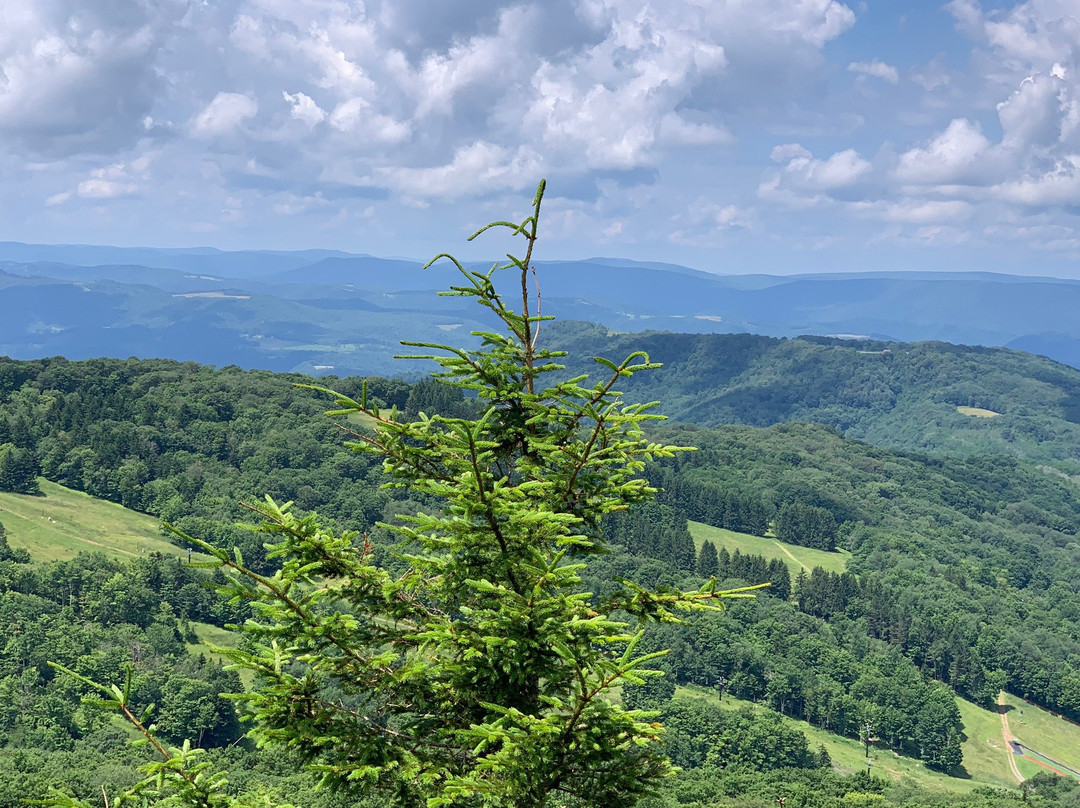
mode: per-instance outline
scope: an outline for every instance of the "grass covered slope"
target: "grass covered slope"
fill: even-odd
[[[762,555],[768,560],[780,559],[788,566],[793,577],[802,569],[808,571],[820,566],[827,571],[843,573],[851,554],[847,551],[829,552],[781,542],[773,538],[750,535],[691,521],[688,526],[699,551],[703,542],[711,541],[718,551],[723,548],[732,554],[737,550],[744,555]]]
[[[10,546],[25,548],[36,562],[70,559],[80,552],[97,551],[113,556],[132,558],[154,551],[179,555],[180,549],[160,536],[158,519],[45,480],[40,480],[41,496],[6,493],[0,493],[0,521],[4,525]]]
[[[1009,770],[997,714],[963,699],[957,699],[958,705],[964,722],[965,738],[962,745],[964,762],[961,772],[948,774],[929,768],[921,761],[897,754],[878,742],[871,745],[868,759],[864,744],[858,740],[844,737],[823,730],[805,721],[784,717],[782,722],[804,734],[812,751],[825,746],[835,771],[847,775],[866,770],[869,759],[872,774],[894,781],[908,780],[924,789],[966,792],[979,786],[1008,787],[1016,785]],[[692,686],[679,686],[676,696],[717,704],[728,711],[750,707],[760,710],[768,709],[728,695],[718,700],[714,691]]]
[[[1024,747],[1025,755],[1015,757],[1017,765],[1024,777],[1031,777],[1042,772],[1058,770],[1068,774],[1068,770],[1057,765],[1080,771],[1080,725],[1063,718],[1011,694],[1005,694],[1005,707],[1011,733]]]
[[[977,787],[1011,788],[1018,785],[1009,768],[1009,751],[1003,738],[999,713],[958,697],[957,704],[964,724],[963,765],[960,771],[948,774],[929,768],[920,761],[894,753],[879,741],[870,746],[868,758],[864,743],[825,731],[805,721],[784,717],[783,723],[804,733],[812,751],[824,745],[836,771],[846,775],[866,770],[867,759],[873,774],[895,781],[907,780],[925,789],[965,792]],[[1080,726],[1047,712],[1012,695],[1005,694],[1012,734],[1045,756],[1039,759],[1059,762],[1069,767],[1080,768]],[[694,686],[679,686],[676,692],[678,697],[699,700],[733,710],[751,707],[761,710],[768,709],[726,694],[720,700],[714,691]],[[1014,756],[1021,773],[1027,778],[1051,770],[1021,756]]]
[[[826,426],[785,424],[765,429],[731,426],[705,430],[670,424],[659,433],[660,439],[699,447],[697,452],[680,453],[674,462],[649,473],[654,483],[668,491],[701,490],[705,483],[717,490],[734,490],[778,508],[788,502],[801,502],[830,511],[838,524],[837,543],[852,553],[845,570],[858,576],[858,587],[820,580],[821,587],[798,599],[805,612],[837,621],[856,621],[869,636],[894,644],[927,675],[984,704],[1001,688],[1017,693],[1080,721],[1080,674],[1071,660],[1080,656],[1080,491],[1075,481],[1050,469],[1004,457],[940,459],[901,455],[844,438]],[[757,552],[764,552],[766,539],[756,539]],[[790,551],[805,564],[802,547]],[[690,509],[676,498],[670,505]]]
[[[663,369],[628,380],[625,386],[631,400],[660,400],[660,410],[675,419],[704,425],[735,424],[763,426],[792,421],[819,422],[879,446],[944,455],[1006,454],[1044,461],[1056,461],[1080,472],[1080,370],[1031,354],[999,348],[954,345],[940,342],[894,343],[809,337],[786,340],[745,334],[616,333],[592,324],[563,323],[553,326],[557,343],[574,357],[604,356],[620,358],[635,350],[646,350],[653,361],[665,363]],[[578,359],[573,370],[586,370],[589,363]],[[991,412],[996,417],[972,417]]]

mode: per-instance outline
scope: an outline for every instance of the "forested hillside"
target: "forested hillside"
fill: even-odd
[[[641,374],[625,385],[635,399],[661,401],[661,411],[678,420],[702,425],[735,424],[762,426],[791,421],[821,422],[846,434],[883,447],[946,455],[1007,454],[1028,459],[1060,462],[1072,470],[1080,470],[1080,371],[1042,357],[1005,349],[935,343],[903,343],[817,338],[778,339],[747,334],[612,333],[597,325],[560,323],[552,327],[551,339],[573,357],[573,369],[586,371],[590,355],[619,356],[641,349],[665,367],[650,374]]]
[[[727,427],[710,430],[670,426],[661,435],[700,448],[651,473],[665,491],[660,498],[698,519],[711,492],[732,492],[778,514],[796,503],[808,514],[826,513],[834,519],[836,543],[853,552],[844,576],[815,574],[793,584],[794,597],[802,610],[845,626],[854,619],[866,633],[902,650],[926,673],[984,704],[1003,686],[1080,719],[1080,674],[1074,662],[1080,652],[1080,565],[1080,505],[1075,482],[1049,470],[1004,457],[930,459],[900,455],[843,438],[822,426],[791,424],[767,428]]]
[[[876,727],[874,744],[961,774],[963,727],[950,689],[988,705],[1001,687],[1080,718],[1080,580],[1076,580],[1080,510],[1073,481],[1044,467],[1008,456],[955,458],[899,454],[843,438],[828,427],[797,424],[706,429],[670,423],[656,434],[664,440],[700,448],[648,468],[648,476],[665,489],[658,503],[610,521],[606,530],[617,551],[592,562],[589,586],[601,594],[613,577],[629,576],[648,584],[695,585],[712,573],[732,583],[771,581],[772,592],[721,614],[695,617],[686,625],[651,631],[649,647],[670,647],[667,684],[624,696],[666,710],[671,719],[726,741],[722,760],[678,730],[671,751],[689,770],[683,782],[721,783],[743,767],[801,767],[824,788],[875,791],[873,783],[843,785],[817,770],[817,752],[794,737],[766,749],[757,724],[703,714],[669,700],[677,682],[716,688],[856,740],[867,719]],[[373,523],[393,513],[424,508],[424,501],[393,501],[379,467],[341,445],[341,431],[320,415],[326,402],[291,385],[302,378],[161,361],[0,361],[0,443],[49,479],[176,522],[193,534],[240,546],[250,563],[271,569],[257,536],[227,527],[244,513],[235,503],[268,493],[367,534],[384,562],[393,566],[388,535]],[[7,689],[21,688],[23,709],[9,714],[3,729],[8,746],[64,749],[111,748],[71,687],[43,667],[48,658],[107,679],[125,659],[147,677],[145,701],[160,699],[164,681],[195,691],[220,675],[212,664],[184,658],[181,646],[190,620],[221,623],[233,618],[180,564],[160,558],[123,564],[97,559],[28,568],[21,556],[0,562],[5,613],[23,638],[0,654]],[[791,575],[782,563],[695,548],[686,530],[687,518],[760,536],[775,528],[791,543],[851,550],[846,572]],[[472,404],[437,386],[372,379],[371,394],[408,411],[468,412]],[[203,743],[234,737],[226,715],[204,712]],[[77,647],[58,649],[63,626],[85,625]],[[45,772],[56,763],[23,757],[19,766]],[[750,793],[773,781],[742,773]],[[361,380],[343,379],[335,386],[356,393]],[[108,657],[110,668],[89,664]]]

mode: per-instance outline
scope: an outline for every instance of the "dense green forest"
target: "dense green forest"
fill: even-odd
[[[665,441],[695,445],[700,450],[648,467],[648,477],[665,490],[658,502],[609,519],[604,531],[616,550],[591,562],[586,583],[599,594],[618,576],[664,586],[694,586],[711,575],[733,583],[772,582],[770,593],[722,612],[651,630],[645,643],[674,651],[662,661],[667,680],[625,698],[662,710],[670,727],[668,752],[685,770],[657,804],[765,805],[781,794],[805,794],[801,805],[842,805],[846,793],[883,793],[884,781],[836,776],[807,743],[785,731],[760,732],[771,719],[716,713],[672,696],[676,682],[706,686],[855,739],[868,719],[878,731],[874,742],[946,771],[963,771],[958,746],[963,729],[949,688],[986,705],[1002,686],[1073,717],[1080,717],[1080,582],[1076,578],[1080,507],[1068,476],[1005,454],[956,458],[901,454],[843,438],[831,427],[806,425],[700,428],[670,423],[656,433]],[[343,447],[341,431],[321,415],[326,402],[292,386],[300,377],[161,361],[0,361],[0,485],[20,491],[37,475],[160,517],[224,546],[239,545],[250,564],[271,569],[258,535],[228,527],[246,513],[236,503],[267,493],[367,534],[384,564],[393,565],[391,537],[374,522],[427,505],[379,488],[385,480],[380,465]],[[0,743],[23,792],[0,793],[3,807],[56,781],[90,795],[104,770],[119,779],[138,754],[122,750],[123,730],[78,704],[79,689],[47,669],[49,659],[107,681],[133,663],[138,700],[158,703],[161,733],[177,739],[183,731],[208,746],[229,746],[242,730],[217,694],[240,687],[216,662],[185,654],[191,620],[221,625],[244,617],[207,589],[208,575],[157,555],[124,563],[87,555],[69,563],[29,564],[25,554],[0,542],[0,594],[5,641],[0,651],[0,687],[10,708],[0,715]],[[843,547],[853,553],[846,572],[791,575],[782,563],[692,544],[686,518],[818,548]],[[406,412],[469,412],[471,403],[437,385],[370,379],[371,395]],[[311,783],[242,744],[216,754],[229,765],[265,772],[264,787],[307,805],[330,797],[297,798]],[[1061,783],[1036,783],[1034,801],[1074,800]],[[894,804],[933,804],[927,794],[888,790]],[[342,392],[358,394],[361,379],[332,380]],[[985,805],[1011,804],[1013,797],[983,794]]]
[[[887,448],[955,456],[1001,454],[1065,464],[1068,469],[1080,472],[1080,371],[1041,356],[1004,349],[931,342],[900,343],[809,337],[782,339],[746,334],[615,333],[593,323],[553,323],[548,338],[570,353],[573,370],[587,371],[591,355],[621,355],[633,350],[645,350],[665,367],[627,381],[625,390],[637,400],[660,400],[662,412],[678,420],[703,425],[738,424],[765,426],[792,421],[821,422],[847,435]],[[957,411],[957,407],[986,411],[983,418]]]

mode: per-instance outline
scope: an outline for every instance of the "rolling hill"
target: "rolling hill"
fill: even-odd
[[[41,496],[35,496],[0,492],[0,518],[11,546],[25,548],[36,562],[69,559],[81,552],[102,552],[113,557],[136,558],[152,551],[181,555],[181,550],[161,536],[158,519],[46,480],[40,480]]]
[[[57,354],[79,359],[105,355],[173,358],[281,371],[355,373],[411,373],[391,361],[401,338],[436,342],[447,330],[462,335],[485,325],[483,312],[462,299],[439,297],[434,293],[461,279],[446,263],[421,272],[421,262],[316,250],[297,252],[139,249],[69,245],[31,245],[0,242],[0,308],[12,315],[0,323],[0,353],[24,359]],[[1018,348],[1080,366],[1080,324],[1073,315],[1080,304],[1080,281],[986,273],[857,273],[778,276],[713,274],[673,265],[604,258],[538,263],[544,311],[564,319],[596,322],[620,331],[659,330],[698,333],[754,333],[786,338],[807,334],[850,335],[895,341],[934,340]],[[490,265],[477,263],[468,268],[485,271]]]

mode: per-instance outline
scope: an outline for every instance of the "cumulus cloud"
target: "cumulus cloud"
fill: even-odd
[[[322,122],[326,117],[326,112],[309,96],[300,92],[293,94],[283,91],[284,100],[290,104],[292,117],[312,128]]]
[[[794,207],[799,207],[817,204],[825,200],[828,194],[852,187],[867,177],[873,169],[872,164],[853,149],[848,149],[835,153],[824,159],[814,158],[811,152],[797,142],[774,147],[771,153],[771,160],[782,165],[780,170],[768,173],[758,190],[759,197]]]
[[[1067,119],[1071,110],[1066,86],[1062,79],[1048,73],[1031,76],[1023,80],[1019,88],[1004,101],[999,104],[997,109],[1003,132],[1002,147],[1016,153],[1031,148],[1049,148],[1070,134],[1076,125]]]
[[[1056,0],[1030,0],[1001,11],[987,14],[976,0],[953,0],[946,7],[960,28],[984,53],[986,93],[999,97],[996,107],[1001,137],[994,143],[971,118],[957,118],[923,144],[913,146],[899,156],[893,177],[901,183],[922,187],[945,199],[983,198],[1026,208],[1075,205],[1080,198],[1080,86],[1075,68],[1080,60],[1080,27],[1073,4]]]
[[[754,211],[734,204],[722,204],[700,196],[685,210],[671,217],[673,226],[668,238],[672,243],[684,245],[719,246],[730,239],[732,235],[757,230],[756,215]]]
[[[1048,170],[1040,174],[1026,176],[999,184],[993,188],[993,193],[997,198],[1027,206],[1066,205],[1075,205],[1080,203],[1080,155],[1071,154],[1058,161]]]
[[[1056,62],[1059,71],[1065,71],[1063,66],[1076,65],[1080,47],[1080,22],[1077,18],[1075,5],[1067,0],[1029,0],[1000,11],[987,14],[976,0],[953,0],[945,6],[963,32],[992,52],[999,68],[1010,70],[1019,75],[1052,71]]]
[[[249,95],[235,92],[219,92],[192,120],[192,130],[196,136],[206,138],[226,135],[235,131],[246,121],[254,117],[258,111],[258,102]]]
[[[730,144],[734,142],[735,138],[727,127],[718,124],[694,122],[688,120],[677,112],[667,113],[660,121],[658,129],[658,141],[666,145],[685,146],[712,146]]]
[[[897,68],[887,64],[879,59],[875,59],[869,62],[853,62],[848,65],[847,70],[862,75],[881,79],[894,85],[898,84],[899,80],[899,72]]]
[[[376,171],[373,183],[416,198],[434,196],[451,198],[527,187],[542,173],[542,166],[539,156],[524,146],[514,151],[482,140],[458,149],[449,163],[439,166],[419,168],[407,167],[381,168]]]
[[[410,135],[412,130],[409,124],[374,111],[369,103],[362,98],[350,98],[336,106],[329,118],[330,125],[340,132],[361,134],[373,141],[393,144],[406,140]]]
[[[0,135],[12,138],[30,153],[56,157],[84,151],[107,152],[133,144],[143,133],[140,121],[151,110],[163,83],[154,63],[184,10],[176,3],[148,4],[133,0],[119,0],[99,8],[97,3],[44,3],[33,0],[8,0],[4,7],[4,23],[0,32]]]
[[[976,180],[980,169],[985,165],[981,160],[990,151],[991,143],[982,133],[978,125],[966,119],[954,119],[947,128],[924,145],[910,149],[900,156],[895,176],[901,183],[916,184],[945,184]]]
[[[119,163],[108,165],[92,170],[88,178],[79,182],[74,194],[82,198],[102,200],[134,195],[138,190],[138,177],[144,174],[150,163],[149,158],[141,158],[130,165]],[[64,201],[71,196],[70,192],[60,201]]]
[[[82,197],[96,199],[108,199],[131,194],[137,189],[133,183],[126,183],[99,178],[93,178],[78,183],[77,194]]]

